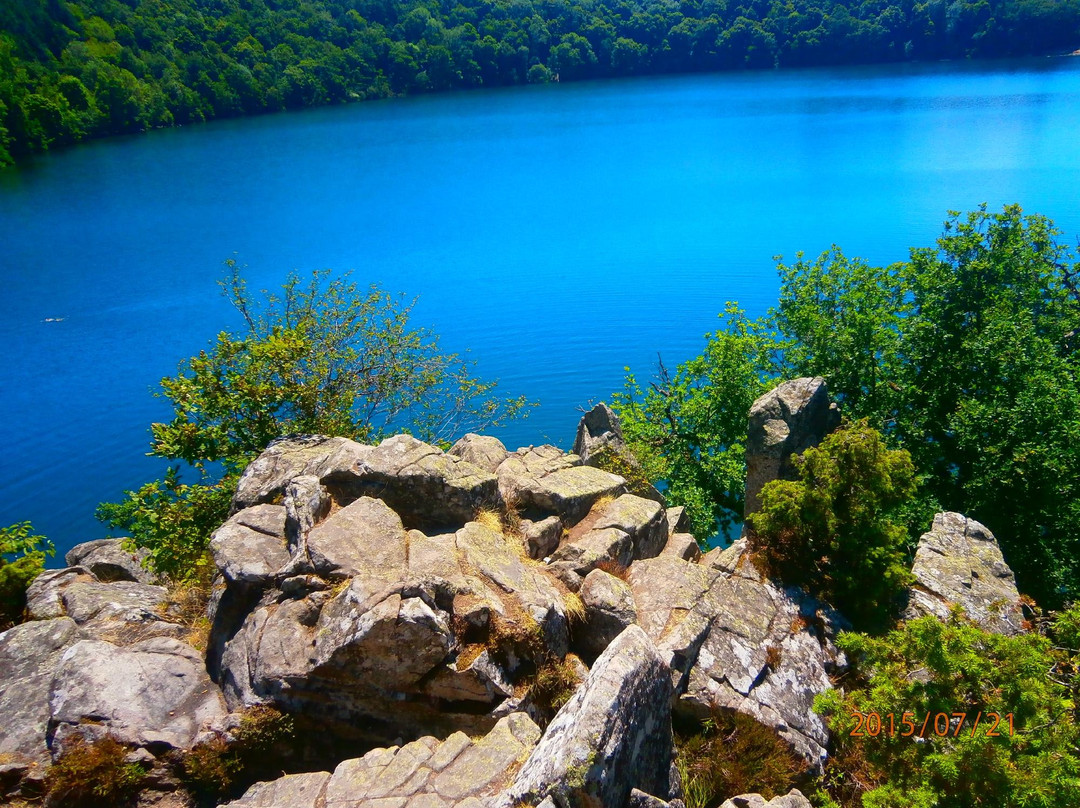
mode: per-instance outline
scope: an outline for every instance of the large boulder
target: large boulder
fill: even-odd
[[[203,727],[226,716],[226,708],[220,692],[210,679],[199,654],[183,643],[167,638],[154,638],[123,647],[97,640],[82,640],[65,649],[57,667],[48,698],[50,717],[50,745],[56,751],[62,750],[64,742],[75,733],[94,741],[108,734],[123,743],[154,749],[190,748]]]
[[[798,789],[794,789],[787,794],[767,800],[762,796],[755,793],[745,794],[730,798],[723,803],[719,808],[811,808],[811,803]]]
[[[626,452],[626,444],[618,418],[606,403],[600,402],[584,415],[579,422],[572,451],[582,458],[583,463],[588,464],[595,454],[606,450],[619,454]]]
[[[670,768],[672,749],[670,710],[672,691],[667,667],[648,638],[638,626],[630,626],[600,655],[584,683],[558,712],[498,806],[536,804],[549,797],[560,806],[625,806],[633,788],[666,798],[671,795]]]
[[[40,764],[48,762],[50,755],[47,740],[49,717],[49,691],[65,650],[86,636],[72,619],[65,617],[36,621],[16,626],[0,634],[0,720],[3,730],[0,734],[0,758]]]
[[[622,478],[599,469],[581,465],[580,458],[575,455],[567,455],[552,445],[520,449],[510,454],[497,470],[499,491],[505,503],[530,517],[535,516],[561,515],[567,524],[573,524],[585,517],[596,502],[602,498],[617,496],[625,491],[625,482]]]
[[[468,433],[460,439],[448,450],[448,454],[459,458],[477,467],[489,472],[494,473],[506,458],[508,453],[502,442],[493,437]]]
[[[746,454],[747,469],[745,507],[745,515],[760,510],[760,491],[765,484],[776,479],[796,479],[795,468],[791,461],[792,454],[799,454],[816,445],[830,432],[840,425],[840,416],[836,406],[830,402],[825,381],[821,377],[797,379],[785,382],[755,401],[750,410]]]
[[[286,508],[280,505],[259,504],[236,513],[212,535],[210,545],[217,568],[227,581],[248,584],[265,582],[291,559],[285,536]]]
[[[304,475],[323,476],[339,466],[350,466],[354,460],[372,449],[344,438],[310,435],[289,437],[271,443],[245,470],[240,478],[232,506],[234,512],[260,504],[273,503],[283,495],[287,484],[296,477]],[[334,463],[343,454],[347,459]]]
[[[945,619],[953,606],[961,606],[967,616],[979,626],[990,631],[1010,635],[1024,631],[1024,616],[1013,572],[1005,562],[999,546],[993,534],[983,525],[958,513],[946,512],[935,515],[931,530],[920,538],[912,570],[917,582],[910,589],[905,618],[910,619],[929,614]]]
[[[630,586],[624,581],[600,569],[595,569],[585,577],[579,593],[585,609],[584,623],[574,631],[575,644],[587,659],[593,659],[598,656],[627,628],[637,622],[637,609]]]

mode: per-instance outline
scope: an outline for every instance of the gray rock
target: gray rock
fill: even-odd
[[[685,514],[685,507],[681,506],[666,508],[666,514],[670,532],[673,534],[687,529],[688,525],[688,520]]]
[[[561,519],[557,516],[550,516],[539,521],[523,519],[520,528],[528,554],[531,558],[540,559],[549,555],[557,548],[562,537],[563,527]]]
[[[668,669],[643,631],[638,626],[630,626],[600,655],[585,682],[560,710],[498,804],[505,807],[525,800],[531,805],[551,796],[557,804],[582,804],[591,799],[605,806],[625,806],[634,787],[651,794],[669,794],[669,770],[672,748],[670,716],[671,690]]]
[[[725,572],[666,554],[654,559],[634,562],[629,581],[638,609],[640,623],[672,670],[678,711],[703,719],[717,706],[740,711],[777,730],[812,766],[821,766],[829,737],[823,721],[812,710],[813,697],[830,686],[829,675],[845,662],[830,641],[841,619],[834,613],[795,590],[781,590],[768,582]]]
[[[635,789],[631,793],[627,808],[685,808],[684,802],[680,799],[674,799],[670,801],[663,800]]]
[[[88,570],[101,582],[120,581],[131,581],[148,584],[153,582],[153,576],[143,565],[149,553],[145,548],[132,551],[124,549],[123,545],[126,539],[101,539],[76,545],[65,556],[65,561],[68,567],[82,567]]]
[[[220,692],[208,676],[200,656],[188,646],[169,638],[155,638],[124,648],[103,641],[85,640],[76,643],[63,652],[49,695],[51,745],[56,752],[71,735],[77,733],[92,741],[109,734],[121,742],[136,746],[190,748],[202,726],[226,715],[225,705]]]
[[[542,446],[519,450],[507,457],[497,470],[499,491],[504,501],[527,514],[560,515],[567,524],[574,524],[586,516],[595,502],[603,497],[614,496],[625,492],[625,482],[622,478],[595,468],[580,465],[580,459],[575,455],[565,455],[554,446]]]
[[[969,618],[985,630],[1011,635],[1023,632],[1023,612],[1013,573],[1005,562],[995,537],[985,526],[958,513],[947,512],[936,514],[931,530],[921,537],[912,568],[917,583],[909,590],[909,602],[904,617],[909,620],[929,613],[945,620],[953,604],[961,606]]]
[[[584,625],[575,630],[575,643],[589,660],[601,654],[627,627],[636,623],[638,615],[631,588],[627,583],[602,570],[597,569],[590,572],[584,579],[579,593],[586,612]]]
[[[669,538],[669,531],[665,510],[657,502],[630,494],[625,494],[618,497],[602,511],[593,527],[595,529],[615,528],[627,533],[633,544],[633,559],[651,558],[660,554]]]
[[[23,623],[0,634],[0,720],[0,757],[18,762],[45,763],[50,757],[46,738],[49,719],[49,689],[65,649],[86,636],[69,617]]]
[[[349,461],[338,461],[342,465],[372,449],[344,438],[333,438],[322,436],[309,435],[305,436],[293,436],[273,442],[246,468],[239,481],[232,508],[236,512],[262,503],[272,503],[283,495],[287,484],[296,477],[307,474],[329,473],[328,467],[334,468],[332,460],[343,454],[349,455]]]
[[[340,469],[320,479],[340,500],[347,501],[363,496],[378,497],[405,519],[408,527],[423,529],[459,526],[471,520],[481,508],[497,508],[500,504],[497,481],[494,474],[407,435],[398,435],[388,439],[356,461],[349,469]]]
[[[76,581],[89,582],[97,580],[88,569],[81,567],[71,567],[57,570],[46,570],[36,577],[27,589],[27,613],[30,620],[44,620],[64,616],[65,610],[62,595],[65,588]]]
[[[664,555],[671,555],[689,561],[697,561],[701,559],[702,555],[700,547],[693,535],[686,533],[675,533],[669,539],[663,551]]]
[[[779,796],[767,801],[759,794],[746,794],[730,798],[723,803],[719,808],[811,808],[811,802],[797,789],[793,789],[787,795]]]
[[[485,471],[494,473],[508,455],[506,448],[497,438],[469,433],[462,437],[448,450],[448,454],[455,456]]]
[[[606,403],[601,402],[583,416],[579,422],[572,452],[582,457],[582,462],[588,464],[590,458],[599,451],[607,449],[620,454],[626,451],[626,444],[618,418]]]
[[[241,799],[226,804],[223,808],[322,808],[321,798],[331,775],[327,772],[314,772],[284,776],[272,781],[256,783],[247,790]]]
[[[278,505],[261,504],[243,510],[235,514],[211,536],[210,546],[216,566],[227,582],[248,584],[265,582],[290,561],[290,554],[286,546],[285,533],[286,508]]]
[[[826,384],[821,377],[797,379],[785,382],[755,401],[750,410],[746,451],[747,471],[745,514],[749,515],[760,509],[760,491],[767,482],[776,479],[796,479],[795,468],[790,459],[792,454],[799,454],[816,445],[840,424],[839,411],[829,400]]]
[[[397,513],[380,500],[362,497],[333,514],[308,534],[307,547],[314,570],[323,576],[358,577],[366,582],[370,594],[382,586],[401,578],[405,571],[407,555],[405,530]]]

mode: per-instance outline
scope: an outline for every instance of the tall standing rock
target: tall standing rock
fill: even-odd
[[[797,379],[785,382],[755,401],[750,410],[746,452],[747,470],[745,516],[760,510],[760,492],[765,484],[775,479],[796,479],[796,472],[791,460],[792,454],[799,454],[816,445],[840,424],[840,414],[835,404],[831,404],[825,382],[821,377]]]

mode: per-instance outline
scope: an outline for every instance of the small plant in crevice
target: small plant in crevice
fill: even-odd
[[[807,765],[775,731],[747,715],[729,710],[716,709],[704,722],[677,721],[675,727],[676,762],[681,773],[687,808],[714,808],[733,795],[754,792],[762,794],[766,799],[789,792],[791,788],[806,784],[809,778]]]
[[[530,697],[538,724],[544,729],[562,707],[573,695],[581,681],[572,655],[568,655],[561,660],[552,656],[538,665],[530,687]]]
[[[231,738],[217,736],[178,756],[177,771],[180,779],[200,804],[213,805],[223,798],[239,796],[251,784],[262,779],[270,779],[281,774],[282,768],[280,761],[287,754],[296,734],[293,718],[270,707],[259,706],[248,709],[231,733]]]
[[[623,581],[629,581],[630,571],[628,567],[613,559],[602,561],[596,565],[596,569],[599,569]]]
[[[66,741],[64,754],[48,769],[45,784],[47,804],[56,808],[117,808],[133,805],[142,787],[147,770],[142,764],[124,762],[130,749],[110,736],[90,743],[77,734]]]

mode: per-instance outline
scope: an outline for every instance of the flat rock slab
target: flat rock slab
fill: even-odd
[[[399,515],[381,500],[368,497],[361,497],[335,513],[310,531],[307,541],[309,554],[315,571],[325,576],[360,578],[367,582],[373,590],[378,582],[388,583],[401,578],[405,574],[407,554],[405,530]]]
[[[227,581],[242,583],[258,583],[266,580],[291,560],[285,537],[286,508],[280,505],[260,504],[236,513],[212,535],[210,546],[215,564]]]
[[[370,448],[344,438],[319,436],[312,435],[287,438],[273,442],[246,468],[241,477],[233,501],[233,512],[264,503],[271,503],[283,495],[286,485],[295,477],[325,470],[329,460],[342,453],[362,454]]]
[[[128,550],[124,548],[125,539],[102,539],[82,543],[75,546],[65,556],[65,561],[68,567],[80,566],[89,570],[98,580],[105,582],[125,580],[148,584],[153,582],[153,576],[143,565],[150,552],[146,549]]]
[[[908,619],[930,614],[946,620],[952,605],[960,605],[973,622],[987,630],[1008,635],[1022,633],[1024,617],[1013,573],[1005,562],[999,546],[993,534],[983,525],[958,513],[947,512],[936,514],[931,530],[921,537],[912,569],[917,582],[909,591],[909,603],[904,615]]]
[[[271,782],[256,784],[239,800],[229,804],[228,808],[395,808],[420,808],[485,807],[485,800],[507,785],[540,737],[540,729],[523,713],[513,713],[501,719],[487,735],[475,740],[461,732],[453,733],[443,741],[427,736],[402,746],[376,749],[359,758],[343,761],[332,774],[325,772],[287,776]]]

